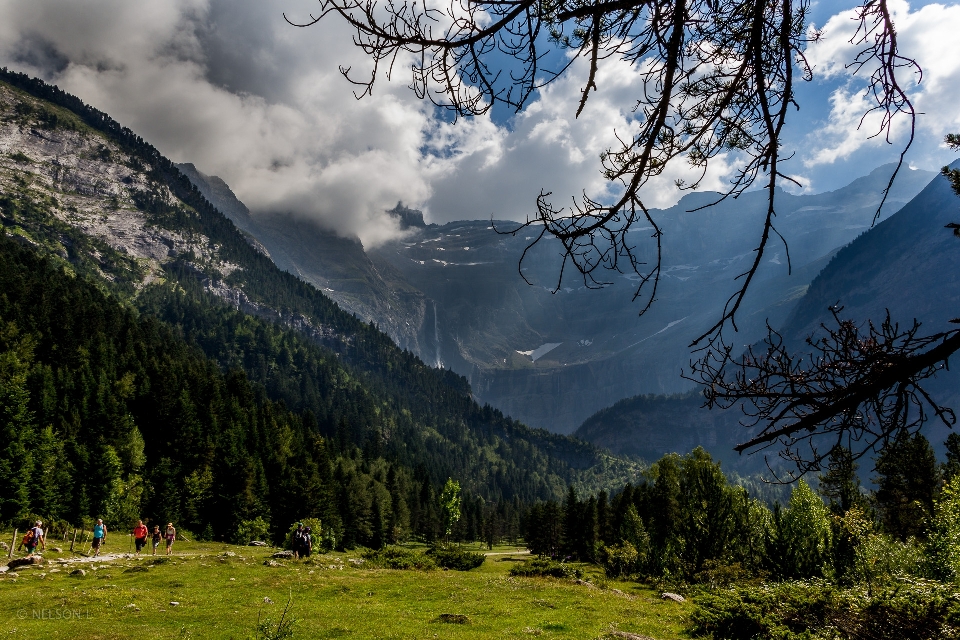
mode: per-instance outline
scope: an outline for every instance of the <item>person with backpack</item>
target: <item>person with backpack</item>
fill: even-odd
[[[299,522],[296,529],[291,536],[291,550],[292,548],[294,558],[299,558],[302,546],[303,535],[304,535],[303,523]]]
[[[167,526],[165,533],[166,545],[166,554],[169,555],[172,553],[173,544],[176,538],[176,530],[171,521]]]
[[[107,528],[104,524],[102,519],[98,519],[93,529],[93,536],[92,547],[94,551],[93,557],[97,557],[100,551],[101,547],[105,542],[107,532]]]
[[[312,550],[312,542],[311,527],[307,526],[304,530],[301,542],[301,557],[308,558],[310,557]]]
[[[21,542],[21,546],[25,546],[28,556],[33,555],[37,546],[41,546],[42,549],[45,550],[45,545],[44,534],[41,521],[36,521],[35,526],[27,531]]]
[[[148,529],[144,524],[142,520],[138,520],[138,525],[134,528],[133,533],[136,550],[136,555],[139,555],[143,547],[145,546],[148,533]]]

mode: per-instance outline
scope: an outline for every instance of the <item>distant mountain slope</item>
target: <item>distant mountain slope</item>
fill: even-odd
[[[892,319],[906,326],[916,319],[923,323],[922,333],[932,333],[952,327],[948,321],[960,316],[960,241],[943,225],[960,219],[960,202],[943,177],[937,176],[903,208],[838,251],[813,281],[779,329],[795,350],[805,350],[804,338],[822,333],[821,323],[833,324],[828,308],[838,303],[843,307],[842,316],[861,323],[882,321],[889,309]],[[696,440],[718,456],[729,455],[735,440],[744,441],[747,431],[736,425],[738,412],[700,411],[697,396],[651,397],[638,396],[617,403],[587,419],[574,435],[619,453],[648,457],[671,450],[680,450]],[[954,370],[941,375],[926,386],[935,393],[937,401],[960,410],[960,380]],[[932,423],[928,436],[938,449],[947,433],[938,423]]]
[[[339,439],[343,447],[372,447],[413,468],[419,466],[435,481],[457,476],[476,493],[490,496],[557,497],[569,482],[618,483],[635,468],[578,441],[531,429],[473,401],[467,381],[451,372],[435,370],[397,346],[384,333],[344,311],[312,286],[281,270],[208,201],[174,165],[136,135],[75,98],[37,80],[1,70],[0,81],[0,219],[7,233],[95,282],[123,302],[161,319],[226,369],[241,366],[248,377],[291,410],[317,421],[318,434]]]
[[[894,319],[905,323],[918,318],[930,332],[947,329],[947,321],[960,315],[960,241],[943,225],[960,220],[960,200],[951,190],[945,177],[937,176],[913,199],[899,211],[843,248],[814,280],[783,326],[785,334],[796,340],[813,333],[828,316],[825,310],[840,302],[845,317],[880,321],[888,308]]]
[[[588,289],[570,272],[557,293],[553,293],[560,267],[558,246],[545,242],[528,255],[523,274],[535,284],[529,287],[518,273],[519,256],[534,233],[518,236],[496,234],[489,221],[464,221],[423,229],[404,240],[386,244],[368,253],[390,264],[428,298],[424,334],[433,329],[435,344],[423,343],[420,354],[427,361],[446,365],[467,376],[479,398],[530,424],[569,434],[592,413],[625,397],[653,393],[675,393],[690,388],[678,375],[690,357],[688,343],[717,318],[755,245],[765,205],[763,193],[750,193],[699,211],[688,211],[712,202],[718,194],[693,193],[669,210],[655,213],[663,223],[664,268],[656,303],[642,318],[631,299],[635,276],[610,274],[611,285],[601,290]],[[789,242],[794,274],[788,276],[785,250],[774,242],[738,319],[744,344],[760,338],[767,320],[780,325],[809,284],[838,248],[869,227],[892,167],[883,167],[839,190],[815,195],[778,194],[778,227]],[[933,177],[929,171],[903,172],[884,211],[893,211],[914,196]],[[634,234],[639,245],[650,240],[643,231]],[[512,229],[515,223],[496,222],[497,229]]]

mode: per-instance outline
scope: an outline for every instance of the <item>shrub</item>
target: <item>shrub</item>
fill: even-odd
[[[604,547],[601,552],[601,557],[602,565],[607,576],[611,578],[616,578],[627,577],[635,573],[638,562],[638,553],[634,545],[627,541],[624,541],[620,544]]]
[[[709,637],[719,640],[770,638],[778,640],[810,640],[816,638],[848,638],[852,640],[905,640],[958,637],[960,633],[960,593],[951,585],[913,578],[897,578],[871,590],[862,586],[849,589],[840,589],[824,581],[789,582],[755,587],[737,587],[699,596],[694,601],[697,607],[691,618],[691,633],[696,637]]]
[[[510,576],[521,577],[545,577],[568,578],[581,578],[583,574],[582,570],[572,567],[569,565],[545,558],[537,558],[511,567],[510,572]]]
[[[458,547],[442,545],[436,545],[428,551],[429,556],[433,558],[437,565],[444,568],[462,571],[467,571],[478,567],[483,564],[486,558],[485,554],[467,551]]]
[[[269,523],[259,516],[252,520],[247,520],[241,521],[234,536],[234,542],[241,545],[245,545],[254,540],[265,540],[269,534]]]
[[[414,569],[419,570],[429,570],[436,569],[437,565],[432,558],[422,552],[406,549],[396,546],[387,546],[377,550],[365,550],[360,554],[372,567],[402,570]]]

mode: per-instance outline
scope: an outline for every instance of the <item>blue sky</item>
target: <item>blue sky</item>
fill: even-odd
[[[567,75],[534,97],[523,114],[511,117],[461,119],[456,125],[446,122],[407,89],[409,74],[402,67],[391,81],[378,84],[372,97],[357,102],[337,70],[341,64],[362,71],[370,62],[350,44],[350,31],[334,19],[304,30],[288,26],[281,14],[305,15],[319,6],[314,0],[159,0],[136,4],[126,0],[0,0],[0,64],[43,77],[108,113],[144,136],[175,161],[191,161],[206,173],[222,176],[253,211],[290,211],[373,245],[400,232],[384,212],[399,200],[423,209],[431,221],[490,217],[524,219],[542,188],[555,193],[559,203],[585,189],[592,194],[610,194],[599,172],[598,154],[615,140],[613,131],[628,128],[637,71],[616,60],[602,67],[600,88],[579,120],[574,118],[586,67],[576,63]],[[825,42],[810,52],[816,64],[817,80],[797,90],[801,107],[787,131],[787,148],[797,151],[787,170],[813,192],[835,189],[895,158],[904,137],[899,123],[894,146],[866,138],[871,130],[856,131],[856,114],[863,83],[843,68],[852,21],[843,14],[853,3],[819,2],[812,5],[812,22],[827,27]],[[933,170],[954,158],[940,143],[945,132],[960,130],[960,58],[955,51],[960,25],[960,5],[894,1],[902,47],[922,61],[925,82],[912,91],[920,110],[918,138],[907,162]],[[654,206],[667,207],[679,198],[670,175],[648,189],[647,200]],[[733,158],[720,158],[704,187],[721,188],[734,165]]]

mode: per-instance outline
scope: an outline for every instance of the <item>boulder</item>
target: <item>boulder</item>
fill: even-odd
[[[685,598],[681,595],[669,592],[665,592],[661,594],[661,599],[668,599],[680,603],[685,602]]]
[[[264,547],[268,546],[266,542],[253,540],[255,541],[250,541],[248,546],[263,547]]]
[[[36,555],[33,555],[22,558],[17,558],[8,562],[7,566],[11,569],[34,565],[39,565],[43,563],[43,557]]]
[[[49,550],[52,552],[58,553],[62,553],[63,551],[63,549],[59,547],[53,547]]]
[[[293,559],[294,555],[293,556],[293,551],[287,550],[279,551],[270,556],[275,559]]]
[[[86,571],[83,569],[79,569],[79,568],[72,571],[71,571],[69,575],[73,576],[82,577],[86,576]]]

